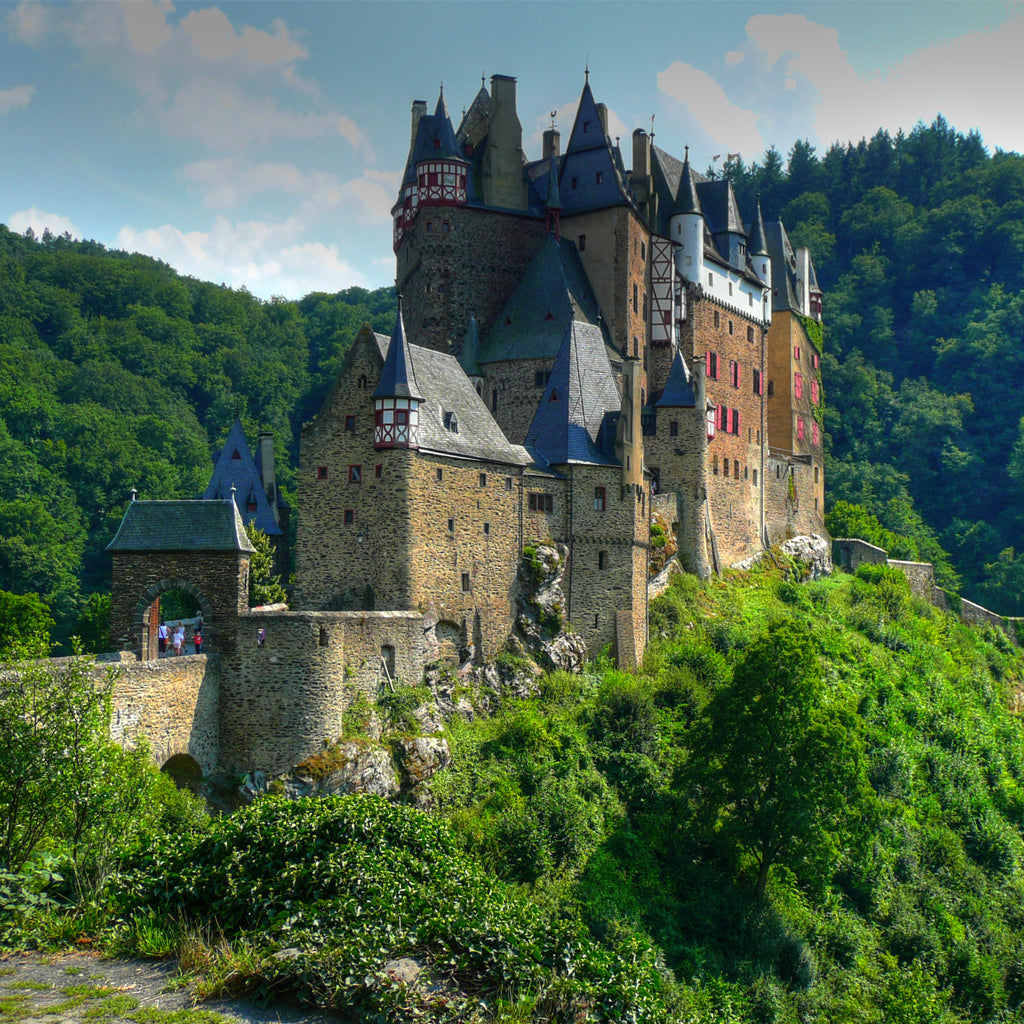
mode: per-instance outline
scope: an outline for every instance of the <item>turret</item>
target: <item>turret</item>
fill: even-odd
[[[696,182],[688,159],[688,147],[686,147],[683,166],[670,222],[670,232],[675,248],[677,272],[682,279],[695,283],[700,283],[703,269],[705,219],[697,191]]]
[[[416,380],[411,350],[406,338],[400,300],[399,308],[378,386],[374,393],[375,425],[374,448],[418,448],[419,436],[419,406],[422,400]]]
[[[772,287],[772,276],[771,263],[759,197],[756,201],[755,214],[751,226],[748,240],[749,254],[755,272],[764,284],[770,295]]]
[[[258,437],[256,463],[259,471],[263,489],[274,516],[275,521],[280,525],[280,519],[276,481],[276,472],[273,434],[269,432],[260,432]]]

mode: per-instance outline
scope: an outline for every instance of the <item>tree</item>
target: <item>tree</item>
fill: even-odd
[[[864,807],[869,790],[861,741],[852,716],[829,702],[811,635],[794,621],[785,620],[775,624],[751,645],[735,669],[732,683],[714,696],[695,726],[687,775],[705,827],[732,852],[749,854],[756,868],[755,896],[763,897],[772,865],[785,858],[794,868],[802,863],[830,866],[844,842],[844,833]]]
[[[246,527],[247,534],[256,551],[251,556],[249,576],[249,602],[251,607],[287,602],[287,594],[278,577],[273,574],[273,554],[268,536],[256,527],[251,521]]]
[[[17,595],[0,590],[0,657],[8,657],[15,654],[26,654],[40,656],[48,656],[50,649],[50,631],[55,624],[48,606],[35,594]]]

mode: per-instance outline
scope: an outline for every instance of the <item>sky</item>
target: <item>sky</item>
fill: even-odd
[[[432,110],[442,86],[454,122],[492,74],[514,75],[527,157],[539,159],[541,134],[552,119],[567,138],[587,67],[595,99],[609,106],[611,134],[621,135],[628,167],[631,131],[654,126],[657,145],[679,156],[686,145],[698,170],[737,152],[749,164],[773,145],[785,158],[796,139],[808,139],[822,155],[829,145],[931,122],[940,112],[958,131],[978,130],[988,150],[1024,151],[1024,3],[865,0],[795,3],[672,0],[393,2],[278,0],[208,3],[137,0],[61,3],[0,0],[0,221],[17,231],[49,229],[162,259],[185,274],[246,289],[263,298],[391,284],[394,277],[390,216],[409,147],[411,103],[422,98]]]

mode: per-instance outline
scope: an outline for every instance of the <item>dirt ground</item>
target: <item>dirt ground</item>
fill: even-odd
[[[207,1001],[197,1007],[187,989],[182,986],[175,961],[143,961],[105,960],[95,952],[74,952],[65,954],[14,953],[0,956],[0,1024],[15,1022],[22,1024],[73,1024],[95,1022],[102,1024],[281,1024],[352,1024],[352,1018],[313,1013],[302,1008],[277,1005],[262,1009],[245,1000]]]

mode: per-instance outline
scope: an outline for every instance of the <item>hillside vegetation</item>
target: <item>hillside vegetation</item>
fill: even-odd
[[[292,802],[269,797],[230,817],[205,821],[157,792],[119,842],[97,825],[103,848],[79,848],[71,867],[68,836],[56,827],[41,844],[50,870],[97,885],[38,882],[38,858],[19,876],[4,875],[0,925],[9,943],[52,943],[90,934],[112,952],[151,955],[177,951],[208,992],[285,993],[383,1021],[763,1022],[1024,1022],[1024,737],[1012,703],[1024,687],[1024,657],[999,630],[966,626],[913,598],[899,572],[865,565],[857,576],[800,582],[798,567],[769,564],[744,576],[706,583],[682,576],[652,607],[652,642],[641,670],[628,675],[598,661],[583,675],[549,674],[534,698],[507,701],[497,715],[449,723],[454,764],[435,779],[433,814],[364,797]],[[384,965],[405,957],[425,972],[410,986],[397,982]]]

